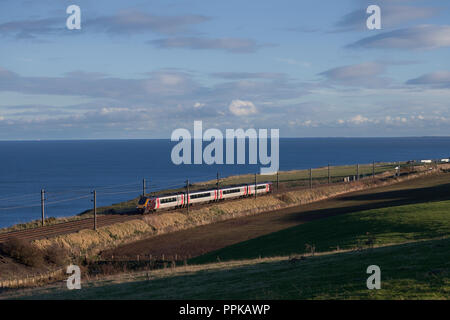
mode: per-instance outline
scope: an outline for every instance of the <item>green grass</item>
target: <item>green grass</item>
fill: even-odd
[[[307,252],[306,244],[315,245],[316,252],[332,251],[338,247],[342,249],[354,248],[366,242],[369,237],[375,237],[375,245],[399,243],[413,240],[428,239],[450,235],[450,201],[432,202],[398,206],[356,212],[315,221],[283,230],[233,245],[204,255],[191,260],[190,263],[205,263],[217,261],[218,256],[221,261],[285,255]]]
[[[448,299],[450,295],[450,261],[448,254],[450,250],[450,239],[443,239],[365,250],[367,251],[340,253],[311,257],[296,263],[290,263],[287,259],[274,261],[260,262],[256,260],[250,265],[224,267],[220,269],[199,271],[192,273],[181,274],[174,272],[161,277],[153,276],[149,281],[142,273],[122,283],[114,283],[106,281],[94,283],[84,283],[81,290],[68,291],[61,286],[57,288],[39,289],[23,293],[21,298],[32,299]],[[381,290],[367,290],[366,283],[368,276],[366,270],[369,265],[378,265],[381,270]]]

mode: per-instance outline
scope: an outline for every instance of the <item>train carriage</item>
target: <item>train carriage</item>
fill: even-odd
[[[256,195],[268,193],[272,191],[272,184],[270,183],[265,183],[261,184],[257,184],[256,187]],[[254,195],[255,193],[255,185],[249,185],[248,188],[248,195]]]
[[[247,195],[247,186],[235,186],[237,187],[232,187],[221,189],[219,189],[219,199],[226,199],[239,197],[243,197]]]
[[[189,204],[201,203],[208,202],[216,200],[217,190],[211,190],[207,191],[195,192],[189,194]]]

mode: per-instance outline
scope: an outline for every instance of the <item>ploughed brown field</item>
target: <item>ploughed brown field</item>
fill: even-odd
[[[128,257],[133,260],[138,255],[147,255],[172,257],[176,255],[181,259],[193,257],[234,244],[311,221],[362,210],[439,200],[450,200],[450,172],[438,175],[430,175],[388,186],[350,193],[330,199],[308,204],[220,222],[185,230],[156,236],[121,246],[115,249],[104,251],[101,257],[108,258],[112,256],[119,257]]]

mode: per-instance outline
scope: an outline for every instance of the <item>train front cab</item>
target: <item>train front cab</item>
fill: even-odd
[[[142,195],[138,203],[137,208],[138,211],[143,214],[155,210],[155,198],[146,197],[142,197]]]

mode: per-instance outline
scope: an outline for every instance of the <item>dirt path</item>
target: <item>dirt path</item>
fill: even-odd
[[[125,245],[103,252],[102,256],[106,258],[113,256],[126,256],[134,259],[138,255],[146,255],[172,257],[176,255],[181,258],[193,257],[234,244],[311,221],[336,215],[368,209],[431,201],[450,200],[450,173],[438,175],[426,176],[392,185],[346,194],[335,198],[300,206],[278,210],[250,216],[228,220],[177,232],[152,237]]]

